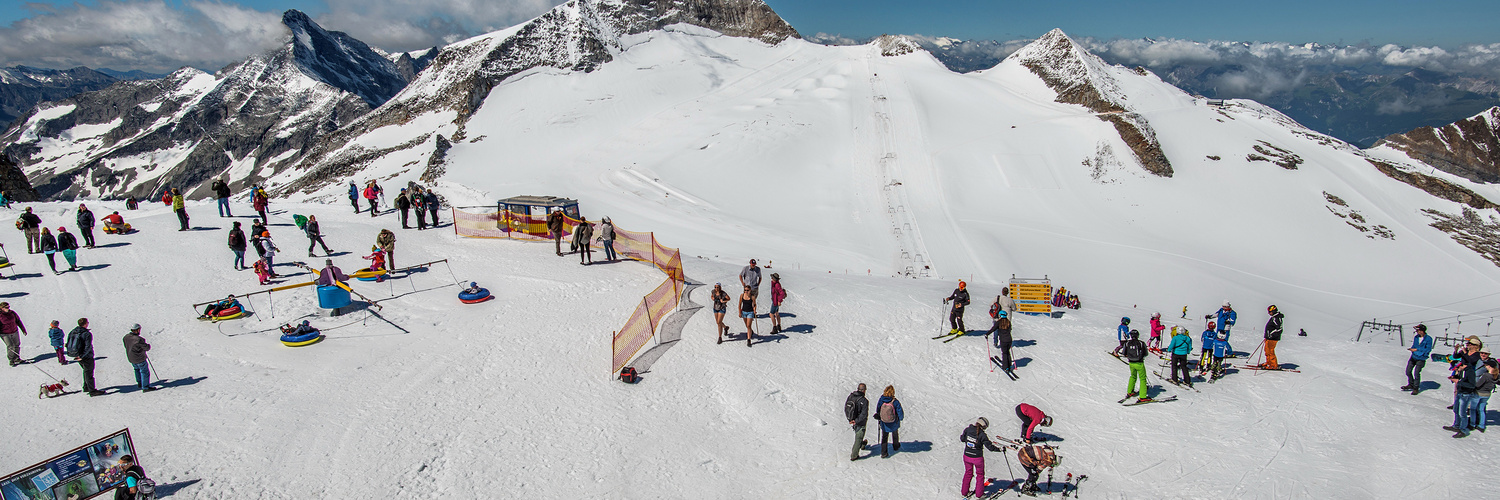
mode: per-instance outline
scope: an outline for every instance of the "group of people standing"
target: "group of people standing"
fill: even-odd
[[[107,393],[97,388],[94,375],[96,357],[88,318],[78,318],[75,327],[65,335],[58,320],[51,320],[47,337],[60,365],[67,365],[70,358],[82,368],[82,390],[90,396],[99,396]],[[150,383],[150,365],[147,353],[151,348],[141,335],[141,325],[135,324],[122,339],[126,358],[132,367],[137,385],[144,392],[159,390]],[[0,336],[4,341],[10,367],[28,363],[21,355],[20,335],[30,335],[19,314],[10,308],[9,302],[0,302]]]
[[[739,295],[737,313],[745,324],[745,339],[747,347],[752,346],[755,333],[754,323],[758,316],[758,292],[762,279],[762,272],[756,259],[750,259],[749,264],[743,268],[739,276],[742,291]],[[717,343],[722,344],[729,329],[723,320],[727,312],[731,298],[720,283],[715,283],[714,288],[709,295],[716,323]],[[771,306],[767,315],[773,324],[769,335],[781,334],[781,306],[788,294],[782,285],[779,273],[771,273]]]
[[[55,274],[79,270],[77,263],[77,252],[80,248],[78,239],[63,226],[59,226],[55,237],[49,228],[43,227],[41,218],[33,212],[32,207],[26,207],[16,222],[16,227],[25,234],[28,246],[28,253],[33,254],[39,253],[44,254],[48,261],[49,267]],[[80,203],[75,216],[78,232],[84,238],[82,248],[95,249],[95,241],[93,230],[97,221],[92,211]],[[61,271],[57,269],[56,254],[61,254],[69,267]]]
[[[439,213],[442,202],[440,197],[434,190],[419,185],[412,181],[405,188],[401,188],[394,202],[395,209],[399,211],[402,229],[411,229],[409,222],[409,214],[414,208],[417,221],[417,230],[424,230],[429,227],[437,228],[440,224]],[[384,199],[384,189],[374,180],[369,180],[362,189],[355,183],[350,181],[348,194],[355,213],[362,212],[359,202],[363,198],[368,204],[368,213],[373,217],[380,215],[379,206]]]
[[[598,241],[604,250],[606,262],[613,262],[619,258],[613,245],[618,235],[610,217],[604,217],[597,228],[580,214],[577,226],[573,229],[570,244],[570,252],[579,254],[581,266],[593,264],[591,241]],[[555,244],[555,251],[558,256],[565,255],[561,248],[561,241],[567,232],[566,215],[561,208],[553,208],[546,218],[546,227]]]
[[[1472,431],[1485,432],[1487,421],[1487,403],[1500,379],[1500,364],[1492,357],[1489,349],[1479,337],[1472,335],[1462,339],[1455,347],[1454,352],[1446,357],[1450,371],[1449,381],[1455,384],[1453,404],[1448,407],[1454,414],[1453,424],[1442,428],[1455,433],[1451,437],[1462,438],[1469,436]],[[1399,388],[1416,396],[1420,391],[1422,370],[1433,348],[1433,340],[1424,324],[1414,326],[1414,335],[1406,370],[1408,384]]]

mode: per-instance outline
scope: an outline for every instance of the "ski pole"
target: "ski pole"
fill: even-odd
[[[155,369],[154,364],[152,364],[149,356],[147,359],[147,363],[151,373],[156,373],[158,380],[164,380],[160,373]],[[148,378],[148,388],[149,386],[149,376]]]
[[[1005,459],[1007,466],[1008,473],[1010,477],[1012,482],[1011,486],[1014,486],[1016,482],[1015,475],[1011,466],[1008,459],[1008,452],[1002,452],[1002,454]]]
[[[1065,480],[1065,484],[1063,494],[1064,498],[1068,497],[1069,493],[1068,487],[1072,481],[1072,473],[1067,473]]]

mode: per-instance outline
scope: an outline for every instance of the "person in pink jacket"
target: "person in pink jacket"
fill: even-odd
[[[1150,320],[1150,339],[1148,343],[1148,349],[1160,352],[1161,348],[1161,337],[1165,328],[1162,323],[1160,313],[1153,313]]]
[[[771,333],[776,334],[781,332],[779,308],[780,305],[787,295],[780,282],[779,273],[772,273],[771,276],[772,281],[771,294],[772,305],[769,314],[772,320],[773,326]]]

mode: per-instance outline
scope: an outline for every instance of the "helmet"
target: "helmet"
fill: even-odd
[[[1040,422],[1040,426],[1049,427],[1052,425],[1053,421],[1050,416],[1044,416]]]
[[[308,320],[304,320],[301,322],[301,326],[310,326],[310,324]]]
[[[1153,319],[1159,319],[1161,315],[1160,314],[1159,312],[1155,312],[1157,313],[1153,313],[1151,317]]]
[[[966,288],[966,284],[964,281],[960,280],[958,284],[958,288],[960,289],[964,289]]]
[[[1231,307],[1229,299],[1225,299],[1222,304],[1223,309],[1224,308],[1229,308]]]
[[[976,425],[981,429],[986,429],[989,424],[987,418],[983,417],[979,417],[976,422]]]
[[[1270,305],[1268,308],[1268,312],[1272,312],[1273,313],[1277,311],[1278,310],[1276,306],[1274,305]]]
[[[1139,335],[1140,335],[1138,330],[1130,330],[1129,335],[1131,339],[1138,339]]]
[[[473,287],[477,287],[477,282],[475,282],[471,281],[470,286]]]
[[[997,318],[1008,318],[1008,314],[1005,310],[1000,310],[997,315]]]
[[[1216,322],[1212,321],[1207,322],[1207,326],[1209,329],[1213,329],[1216,325]]]
[[[1129,317],[1122,317],[1122,321],[1121,319],[1122,324],[1128,325],[1131,321]]]

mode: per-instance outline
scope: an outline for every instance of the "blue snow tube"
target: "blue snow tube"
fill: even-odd
[[[467,304],[479,303],[493,298],[488,290],[484,288],[479,288],[476,292],[470,293],[466,290],[460,292],[458,295],[460,301]]]
[[[280,339],[283,344],[289,347],[298,347],[310,345],[316,343],[324,338],[319,330],[312,331],[299,335],[283,334]]]

